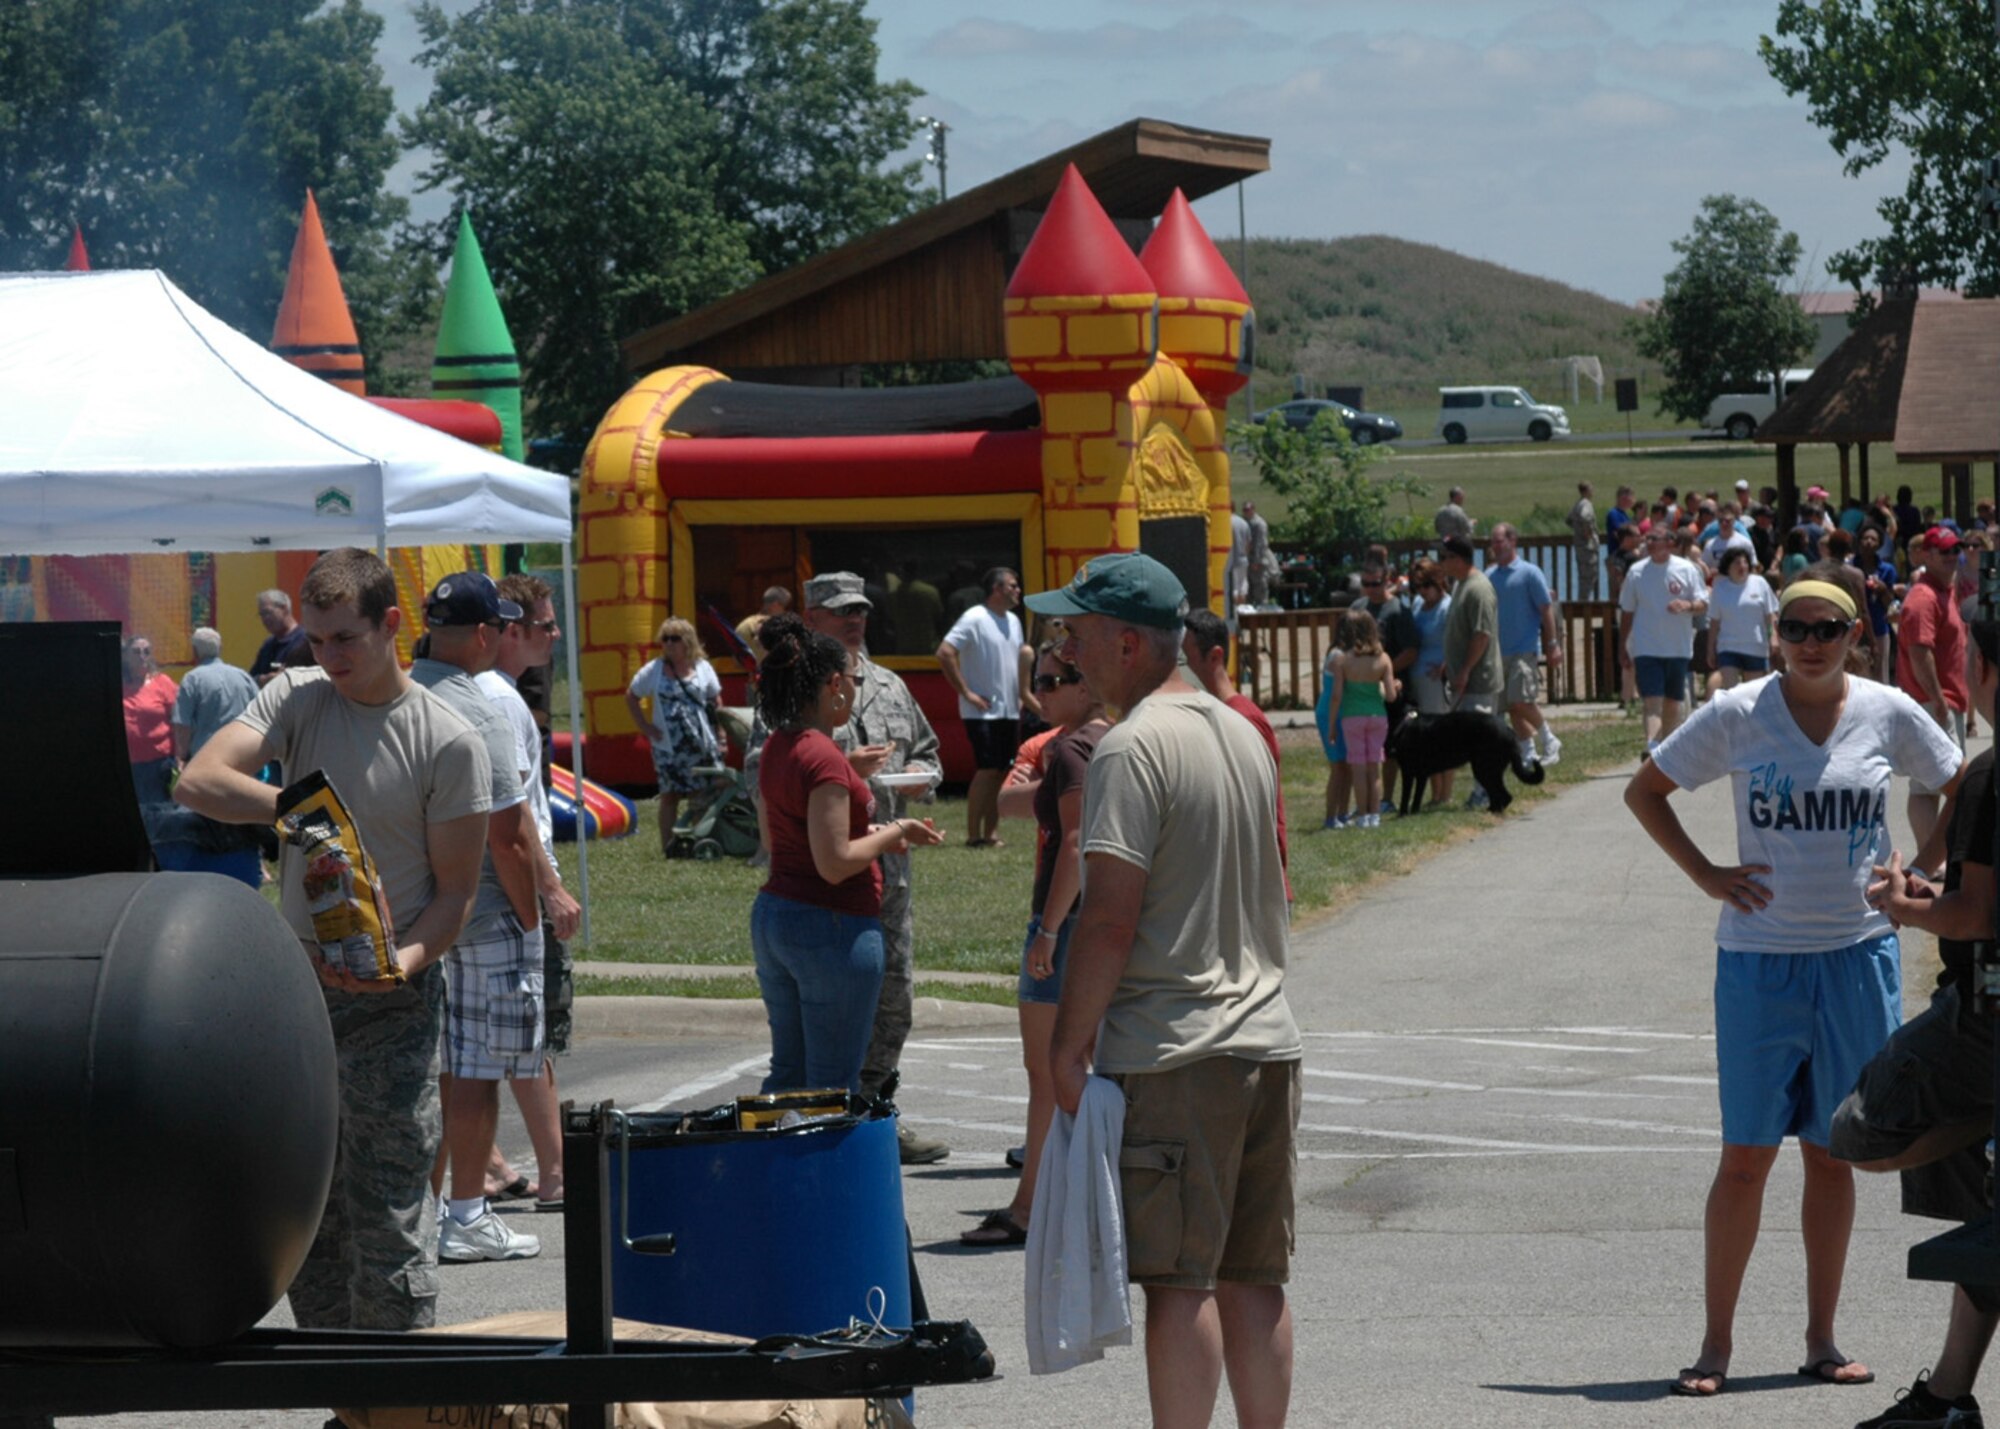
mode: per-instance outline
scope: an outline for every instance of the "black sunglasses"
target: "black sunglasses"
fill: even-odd
[[[1037,693],[1046,693],[1058,687],[1080,683],[1084,677],[1080,674],[1061,676],[1037,675],[1032,682],[1032,688]]]
[[[1797,619],[1781,619],[1778,624],[1778,632],[1782,641],[1789,644],[1801,644],[1810,639],[1822,644],[1832,643],[1845,637],[1855,622],[1831,619],[1814,622],[1808,622]]]
[[[683,643],[684,637],[678,634],[667,635],[662,637],[662,643]]]
[[[1363,579],[1361,584],[1364,589],[1379,589],[1384,586],[1384,582],[1378,579],[1376,580]]]

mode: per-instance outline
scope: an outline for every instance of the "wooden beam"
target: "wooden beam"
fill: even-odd
[[[1796,444],[1787,442],[1776,445],[1777,482],[1779,493],[1779,514],[1778,527],[1781,532],[1789,532],[1797,523],[1799,498],[1796,470]]]
[[[1858,444],[1858,459],[1860,498],[1865,505],[1873,504],[1870,485],[1869,443],[1864,441]]]
[[[1850,481],[1850,443],[1841,442],[1837,444],[1841,507],[1843,510],[1851,496]]]

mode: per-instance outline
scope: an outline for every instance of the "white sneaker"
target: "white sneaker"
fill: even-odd
[[[1562,749],[1562,741],[1551,731],[1546,731],[1546,747],[1540,758],[1543,766],[1553,766],[1560,761]]]
[[[1530,738],[1517,741],[1520,761],[1524,764],[1533,764],[1540,759],[1534,739]]]
[[[462,1225],[447,1214],[440,1232],[439,1257],[441,1261],[461,1263],[526,1259],[539,1256],[541,1246],[538,1236],[513,1231],[489,1209],[469,1224]]]
[[[1490,806],[1490,799],[1483,786],[1475,786],[1466,800],[1464,807],[1469,810],[1487,810]]]

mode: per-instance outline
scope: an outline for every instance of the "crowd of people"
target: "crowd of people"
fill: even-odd
[[[1815,506],[1783,543],[1758,542],[1769,510],[1695,496],[1639,517],[1623,490],[1607,517],[1610,572],[1649,754],[1625,796],[1642,827],[1703,892],[1719,901],[1716,1010],[1724,1143],[1706,1212],[1707,1326],[1676,1392],[1707,1397],[1727,1388],[1736,1302],[1780,1144],[1801,1143],[1807,1273],[1804,1375],[1846,1385],[1874,1378],[1840,1349],[1834,1326],[1854,1199],[1852,1170],[1903,1172],[1912,1210],[1963,1218],[1984,1205],[1992,1033],[1970,1008],[1972,943],[1992,935],[1992,756],[1965,763],[1967,713],[1995,717],[2000,623],[1963,620],[1960,565],[1978,537],[1939,521],[1916,533],[1867,512],[1851,532]],[[1290,1381],[1289,1263],[1301,1041],[1283,994],[1290,892],[1276,734],[1230,680],[1231,629],[1149,556],[1096,557],[1065,587],[1026,598],[1044,638],[1027,639],[1019,574],[994,567],[938,646],[989,798],[969,802],[966,846],[992,848],[1006,819],[1030,821],[1037,849],[1016,991],[1028,1100],[1015,1194],[962,1237],[972,1247],[1023,1246],[1070,1198],[1046,1193],[1055,1118],[1112,1099],[1120,1122],[1104,1163],[1124,1202],[1128,1275],[1146,1291],[1148,1381],[1159,1422],[1206,1422],[1225,1378],[1244,1422],[1282,1422]],[[461,572],[428,593],[419,659],[401,667],[396,585],[379,558],[351,548],[322,556],[292,606],[278,591],[258,597],[269,638],[252,673],[227,666],[214,630],[193,633],[198,663],[176,688],[138,635],[124,645],[128,748],[140,796],[223,826],[272,827],[287,772],[324,771],[367,836],[398,976],[369,982],[319,961],[301,859],[288,847],[278,861],[281,909],[317,963],[340,1060],[341,1136],[333,1197],[291,1301],[302,1326],[411,1329],[432,1323],[437,1263],[536,1255],[540,1244],[491,1211],[498,1195],[563,1204],[553,1057],[565,1047],[569,937],[579,914],[554,859],[546,793],[545,720],[520,691],[560,634],[546,583]],[[760,655],[749,760],[769,869],[746,920],[772,1041],[766,1091],[829,1087],[893,1096],[911,1017],[914,864],[948,835],[911,811],[943,778],[936,734],[900,677],[869,658],[867,584],[838,570],[807,581],[800,610],[776,587],[738,635]],[[1326,828],[1378,826],[1394,716],[1481,710],[1533,761],[1562,757],[1542,708],[1544,663],[1562,658],[1550,585],[1504,522],[1490,530],[1482,567],[1466,520],[1401,577],[1373,551],[1328,660],[1319,717],[1330,759]],[[655,749],[663,803],[719,757],[718,684],[691,626],[669,619],[627,698]],[[1960,1288],[1939,1366],[1899,1397],[1899,1413],[1963,1414],[2000,1302]],[[1679,823],[1672,796],[1728,776],[1737,810],[1737,850],[1711,860]],[[1930,1012],[1901,1027],[1898,926],[1939,931],[1946,970]],[[534,1146],[538,1185],[517,1174],[495,1144],[500,1083],[512,1087]],[[1908,777],[1917,847],[1909,868],[1889,848],[1885,804],[1894,774]],[[902,1127],[905,1163],[942,1160],[948,1148]]]

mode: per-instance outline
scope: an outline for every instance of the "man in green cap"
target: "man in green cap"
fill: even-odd
[[[1252,725],[1182,677],[1177,667],[1188,605],[1182,585],[1164,565],[1142,553],[1120,553],[1091,559],[1065,588],[1028,597],[1030,610],[1064,619],[1069,634],[1063,653],[1120,721],[1100,742],[1086,776],[1082,838],[1085,889],[1051,1048],[1057,1104],[1075,1116],[1092,1070],[1120,1085],[1125,1103],[1120,1171],[1130,1280],[1146,1288],[1148,1389],[1155,1423],[1208,1423],[1225,1369],[1240,1419],[1263,1424],[1284,1421],[1292,1374],[1292,1328],[1284,1287],[1294,1244],[1294,1145],[1300,1107],[1301,1038],[1282,988],[1288,947],[1285,890],[1273,812],[1277,794],[1273,761]]]

